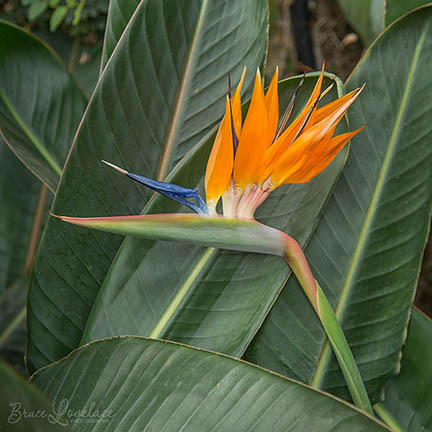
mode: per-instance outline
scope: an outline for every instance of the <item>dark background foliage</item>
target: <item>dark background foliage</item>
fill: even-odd
[[[270,0],[271,22],[271,30],[269,51],[266,74],[269,78],[277,64],[282,78],[319,68],[325,59],[326,69],[338,75],[344,80],[348,77],[360,58],[365,48],[361,38],[350,25],[338,3],[332,0]],[[97,78],[101,50],[109,0],[0,0],[0,17],[31,30],[55,48],[66,62],[85,92],[90,94]],[[416,305],[432,317],[432,242],[430,237],[425,253],[416,296]],[[64,12],[59,19],[60,7]]]

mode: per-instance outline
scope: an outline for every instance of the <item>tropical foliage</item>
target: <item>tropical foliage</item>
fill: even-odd
[[[0,20],[0,181],[3,203],[0,209],[0,356],[0,391],[4,396],[0,411],[0,425],[7,430],[200,430],[397,431],[432,430],[431,374],[425,360],[432,349],[432,322],[412,306],[432,208],[431,82],[429,53],[432,49],[432,5],[413,9],[423,2],[364,2],[365,11],[349,13],[350,2],[341,2],[366,44],[374,40],[345,84],[334,74],[316,72],[263,85],[257,68],[265,68],[268,42],[268,6],[265,0],[130,0],[111,0],[96,86],[80,89],[80,69],[69,70],[50,46],[22,28]],[[377,37],[377,24],[363,21],[381,7],[384,31]],[[122,176],[100,160],[119,166]],[[207,188],[209,210],[202,199]],[[242,183],[239,197],[232,186]],[[46,8],[64,7],[48,1]],[[233,88],[227,98],[228,76]]]

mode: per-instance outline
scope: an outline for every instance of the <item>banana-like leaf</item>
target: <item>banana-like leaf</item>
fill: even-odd
[[[385,13],[384,17],[386,26],[390,25],[393,22],[407,13],[417,8],[428,4],[431,1],[425,0],[386,0],[385,5]]]
[[[104,431],[131,430],[176,432],[180,430],[197,431],[296,431],[321,432],[384,431],[389,429],[346,404],[327,395],[313,390],[303,385],[240,361],[214,353],[172,343],[136,337],[118,337],[98,341],[79,348],[64,359],[36,373],[32,379],[53,401],[66,400],[71,411],[70,421],[81,421],[80,412],[97,411],[100,417],[93,416],[94,422],[85,422],[80,430],[87,431],[96,430],[102,426]]]
[[[374,41],[376,37],[384,28],[384,0],[363,0],[359,1],[353,0],[338,0],[338,2],[348,20],[352,26],[358,33],[364,45],[369,46]]]
[[[193,234],[196,241],[200,235],[201,241],[194,245],[127,238],[116,256],[95,302],[82,338],[82,342],[122,334],[136,334],[144,336],[156,336],[226,353],[231,355],[240,356],[260,325],[291,271],[282,260],[275,257],[254,255],[230,251],[198,248],[199,244],[218,247],[211,237],[211,232],[202,230],[194,234],[187,231],[180,231],[175,234],[184,240]],[[272,193],[259,211],[257,216],[259,221],[287,232],[302,244],[306,242],[325,203],[332,187],[344,164],[346,152],[342,152],[327,170],[310,184],[286,187]],[[174,179],[176,184],[185,184],[186,179],[200,181],[208,152],[199,157],[193,157],[189,163],[180,169]],[[280,85],[281,106],[287,106],[299,79],[290,79]],[[298,98],[298,108],[305,102],[317,78],[307,78]],[[167,212],[171,211],[160,197],[146,209],[146,213]],[[237,251],[248,250],[248,240],[243,238],[236,242]],[[163,234],[156,229],[154,237],[161,239]],[[230,248],[228,237],[221,247]],[[188,171],[195,168],[194,176]],[[259,235],[251,231],[252,238]],[[258,244],[265,241],[257,237]],[[130,180],[123,178],[122,184]]]
[[[384,418],[395,420],[403,432],[432,431],[432,372],[429,361],[432,357],[432,320],[413,307],[408,333],[407,342],[402,351],[401,371],[399,375],[391,379],[386,388],[384,402],[380,405],[378,413]]]
[[[25,336],[25,309],[28,278],[39,237],[39,233],[47,212],[45,203],[47,196],[46,189],[41,187],[41,183],[25,168],[0,138],[0,194],[2,201],[0,208],[0,357],[4,358],[22,373],[26,373],[24,362]]]
[[[267,4],[261,0],[238,2],[216,0],[179,2],[172,0],[151,0],[141,2],[121,37],[102,74],[80,127],[54,203],[53,213],[84,216],[138,214],[150,197],[150,192],[134,182],[120,182],[121,178],[99,161],[105,159],[148,177],[163,179],[175,164],[201,139],[213,128],[222,115],[229,72],[234,83],[238,80],[245,65],[253,72],[264,60],[267,36]],[[31,369],[40,367],[63,356],[78,346],[96,295],[120,243],[120,238],[78,229],[51,218],[48,223],[34,269],[29,295],[28,329],[29,333],[28,358]],[[244,88],[248,88],[255,76],[248,74]]]
[[[105,32],[104,45],[102,54],[100,71],[102,71],[111,55],[117,43],[141,0],[110,0]]]
[[[0,405],[0,429],[4,432],[50,432],[69,431],[71,430],[67,424],[68,420],[57,415],[58,411],[52,406],[47,398],[33,385],[28,383],[20,376],[15,373],[7,364],[0,362],[0,393],[2,397],[2,402]]]
[[[2,202],[0,208],[0,297],[7,288],[22,276],[26,263],[26,257],[31,237],[33,223],[37,207],[41,186],[40,182],[24,167],[0,138],[0,194]]]
[[[22,29],[0,20],[0,133],[10,148],[31,171],[54,192],[56,189],[60,174],[75,131],[86,105],[86,99],[67,71],[59,57],[47,46],[35,37]]]
[[[400,351],[403,344],[429,223],[432,197],[432,148],[429,137],[432,132],[432,101],[427,90],[432,86],[428,54],[432,49],[432,8],[425,8],[396,23],[386,31],[366,53],[347,83],[347,91],[367,82],[366,89],[349,113],[350,128],[356,128],[368,122],[367,129],[353,140],[347,162],[328,204],[305,252],[314,274],[333,306],[357,361],[371,399],[379,402],[387,379],[398,371]],[[319,323],[306,299],[299,294],[298,283],[291,277],[281,295],[245,355],[245,359],[349,399],[345,382]],[[402,46],[405,56],[399,56]]]

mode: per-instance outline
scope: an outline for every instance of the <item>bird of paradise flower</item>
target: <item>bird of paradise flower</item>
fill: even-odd
[[[274,189],[284,184],[306,183],[316,176],[328,166],[339,152],[363,127],[354,131],[334,136],[335,129],[349,107],[359,95],[362,89],[357,89],[318,109],[318,103],[331,88],[321,91],[324,71],[324,67],[311,95],[300,115],[287,127],[294,105],[295,96],[303,81],[299,85],[280,123],[279,118],[278,85],[278,72],[277,68],[266,94],[264,91],[259,69],[256,74],[254,89],[249,108],[244,122],[242,125],[241,98],[240,94],[245,75],[245,69],[232,98],[229,90],[226,100],[225,114],[220,124],[207,165],[205,176],[206,202],[202,199],[197,190],[154,180],[129,172],[109,162],[103,162],[131,178],[162,194],[183,204],[200,214],[217,215],[216,207],[221,197],[223,202],[223,216],[230,217],[252,219],[256,210]]]
[[[285,259],[293,271],[321,321],[341,367],[355,404],[369,413],[373,413],[365,388],[350,348],[324,293],[314,278],[300,245],[291,237],[280,231],[257,222],[254,218],[255,211],[275,188],[285,184],[306,183],[323,171],[350,140],[365,127],[335,136],[336,128],[350,106],[360,94],[364,86],[320,107],[319,102],[330,89],[322,90],[324,66],[308,101],[298,116],[290,123],[296,95],[303,82],[304,76],[279,123],[278,70],[274,75],[266,93],[258,69],[252,96],[245,119],[242,123],[241,100],[240,96],[245,70],[233,95],[229,89],[226,99],[224,116],[219,126],[207,164],[205,176],[206,201],[199,195],[198,190],[155,180],[129,172],[109,162],[102,161],[123,174],[167,197],[175,200],[191,208],[197,215],[177,214],[87,218],[56,216],[66,222],[85,227],[110,232],[154,239],[188,241],[206,246],[277,255]],[[217,213],[218,203],[222,199],[223,215]]]

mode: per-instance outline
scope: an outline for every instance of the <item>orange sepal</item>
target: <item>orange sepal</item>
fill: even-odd
[[[306,183],[316,176],[328,166],[343,147],[357,134],[366,126],[364,126],[352,132],[339,135],[331,139],[337,123],[332,128],[328,130],[326,134],[319,139],[319,135],[317,136],[318,140],[311,140],[307,148],[303,147],[303,155],[299,145],[294,153],[291,156],[291,165],[280,174],[281,178],[278,180],[277,172],[275,168],[275,179],[279,184],[287,184]],[[307,139],[307,132],[304,138]]]
[[[301,127],[311,108],[316,101],[320,94],[322,85],[324,70],[324,65],[322,70],[312,93],[307,103],[301,113],[296,118],[267,150],[263,158],[260,163],[261,178],[267,178],[270,173],[272,165],[279,159],[286,149],[292,142]]]
[[[243,82],[245,77],[246,71],[246,67],[245,67],[242,74],[240,81],[235,91],[231,101],[231,105],[234,128],[238,138],[240,137],[242,124],[241,99],[241,90]]]
[[[278,67],[276,69],[269,87],[265,96],[265,98],[269,120],[269,134],[270,140],[273,140],[275,136],[278,124],[279,118],[279,111],[278,88]]]
[[[304,183],[308,182],[313,178],[322,172],[334,159],[337,155],[347,143],[365,127],[364,126],[354,131],[339,135],[335,137],[331,140],[325,153],[326,154],[321,155],[318,162],[315,161],[311,164],[307,163],[305,167],[307,171],[306,176],[305,174],[298,176],[295,175],[290,178],[290,183],[296,184],[297,183]]]
[[[212,202],[215,206],[222,194],[229,186],[232,174],[234,156],[230,105],[228,95],[226,101],[226,110],[225,115],[219,127],[207,165],[205,176],[205,181],[206,199],[207,203]]]
[[[317,109],[313,120],[315,124],[321,121],[325,118],[330,115],[346,102],[355,96],[359,89],[356,89],[341,97]]]
[[[269,138],[269,121],[261,79],[259,71],[257,71],[253,93],[250,106],[239,139],[239,143],[234,164],[234,181],[237,187],[244,189],[249,183],[256,183],[259,178],[259,174],[257,170],[258,165],[271,142]]]

